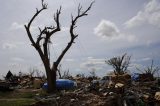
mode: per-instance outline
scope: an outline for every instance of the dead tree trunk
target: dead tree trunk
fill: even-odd
[[[50,57],[49,55],[50,53],[49,48],[50,40],[52,36],[53,35],[57,32],[60,31],[60,27],[59,16],[61,13],[61,6],[57,11],[53,18],[55,18],[54,19],[56,23],[56,28],[54,25],[49,27],[45,26],[44,29],[39,28],[40,33],[37,38],[36,41],[34,40],[30,30],[31,26],[32,23],[35,19],[43,10],[47,9],[47,4],[44,3],[44,0],[42,0],[42,7],[39,11],[39,9],[35,9],[37,10],[36,12],[31,19],[28,24],[24,25],[29,39],[31,42],[32,46],[36,49],[39,54],[40,57],[42,61],[46,72],[48,85],[48,92],[54,92],[56,89],[56,78],[57,68],[60,63],[62,59],[66,53],[70,48],[74,42],[75,38],[79,37],[78,36],[78,35],[74,33],[74,29],[77,27],[76,24],[77,20],[81,17],[88,15],[87,12],[91,9],[93,2],[90,5],[85,11],[82,11],[82,6],[79,5],[78,8],[78,15],[75,17],[72,16],[72,19],[70,27],[70,36],[71,38],[68,44],[64,49],[57,59],[51,65],[50,61]],[[43,45],[39,45],[41,44],[42,41]]]

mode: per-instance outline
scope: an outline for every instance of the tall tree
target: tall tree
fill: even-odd
[[[54,21],[56,22],[56,26],[52,25],[53,26],[45,26],[44,29],[39,28],[39,35],[38,35],[36,40],[34,39],[32,34],[31,31],[31,26],[33,22],[39,14],[43,11],[47,9],[47,4],[43,2],[45,1],[43,0],[42,1],[42,5],[41,9],[36,9],[36,13],[33,16],[28,23],[29,24],[24,25],[29,39],[31,42],[32,46],[36,49],[39,54],[40,57],[42,61],[46,72],[48,85],[48,92],[54,92],[56,89],[56,78],[57,68],[60,63],[62,59],[66,53],[70,48],[74,42],[75,40],[78,36],[79,35],[74,32],[74,29],[77,27],[76,24],[79,19],[80,18],[88,15],[87,12],[91,9],[93,2],[90,4],[88,8],[84,11],[82,11],[82,7],[80,4],[78,7],[78,12],[77,16],[73,17],[72,15],[71,19],[70,32],[70,40],[64,49],[60,54],[56,60],[52,63],[51,63],[49,54],[50,54],[49,48],[51,37],[57,32],[61,30],[60,25],[59,17],[61,13],[61,6],[54,15]],[[44,45],[41,45],[41,41],[42,43]]]

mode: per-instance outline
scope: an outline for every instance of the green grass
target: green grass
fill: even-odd
[[[15,91],[4,92],[0,92],[0,106],[27,106],[32,104],[36,102],[34,99],[36,93],[32,91],[25,90],[23,91],[19,91],[15,90]]]
[[[0,100],[0,106],[27,106],[32,104],[36,102],[34,99],[16,99],[18,100],[14,99],[13,100],[11,99],[9,100]]]
[[[6,99],[12,98],[16,98],[14,97],[19,98],[32,98],[36,95],[34,93],[30,92],[0,92],[0,99],[1,99],[8,98]]]

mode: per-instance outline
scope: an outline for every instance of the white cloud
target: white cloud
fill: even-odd
[[[112,22],[107,20],[102,20],[99,24],[94,30],[94,31],[97,36],[104,38],[103,39],[108,41],[109,42],[113,43],[113,41],[118,42],[116,41],[121,41],[121,42],[125,41],[126,42],[132,42],[130,43],[137,41],[137,38],[133,35],[131,35],[120,32],[119,28]]]
[[[21,62],[25,61],[24,60],[24,59],[18,57],[15,57],[11,58],[12,61]]]
[[[18,42],[20,41],[17,42],[9,40],[3,40],[2,43],[2,49],[9,49],[7,50],[15,49],[20,47],[24,47],[25,43],[23,42]]]
[[[13,22],[10,28],[11,30],[24,29],[24,25],[18,24],[17,22]]]
[[[12,63],[8,63],[8,66],[11,68],[17,68],[18,66],[18,69],[21,65],[18,63],[14,62]]]
[[[3,43],[2,46],[3,49],[9,49],[9,50],[17,48],[17,45],[12,43]]]
[[[132,35],[129,35],[121,33],[121,34],[118,35],[120,36],[108,38],[108,40],[113,41],[119,41],[123,42],[124,41],[130,43],[138,41],[137,40],[136,36]]]
[[[144,9],[139,11],[136,16],[133,17],[125,23],[125,25],[128,29],[129,28],[141,25],[141,24],[146,23],[160,27],[160,1],[158,0],[152,0],[146,4],[144,8]]]
[[[140,25],[145,22],[145,17],[144,16],[145,14],[140,11],[141,12],[138,12],[136,16],[132,17],[130,20],[125,23],[126,27],[129,28]]]
[[[99,36],[103,36],[108,37],[118,36],[120,32],[119,31],[119,30],[115,24],[110,21],[106,20],[102,20],[99,24],[94,30],[94,33]]]
[[[159,35],[157,34],[153,34],[151,37],[148,33],[144,34],[139,35],[141,34],[136,35],[132,34],[131,35],[128,31],[127,33],[125,32],[120,31],[118,27],[112,22],[106,20],[102,20],[104,21],[101,21],[99,25],[94,29],[97,30],[97,33],[94,33],[101,38],[102,42],[103,42],[107,45],[109,45],[108,49],[124,48],[128,48],[138,46],[148,46],[156,42],[159,42]],[[101,36],[98,34],[102,33],[104,34],[108,32],[106,31],[109,31],[106,26],[107,25],[101,25],[102,23],[106,23],[104,22],[108,22],[112,23],[113,27],[114,25],[115,30],[114,30],[115,32],[113,33],[117,33],[116,37],[115,35],[111,36]],[[100,29],[104,29],[102,30],[98,30],[98,28]],[[101,26],[101,27],[99,26],[100,24]]]
[[[87,59],[93,59],[93,57],[89,56],[91,57],[87,57]]]
[[[61,30],[65,32],[68,31],[69,31],[69,27],[62,27]]]
[[[66,62],[74,62],[76,60],[72,59],[65,59]]]
[[[143,61],[148,61],[152,59],[148,57],[147,57],[140,60]]]
[[[143,57],[145,58],[137,59],[132,59],[133,62],[141,62],[150,61],[152,59],[149,57]]]
[[[20,30],[25,31],[25,29],[24,25],[28,25],[26,24],[28,23],[20,24],[16,22],[13,22],[10,28],[10,30]],[[34,25],[31,25],[30,29],[32,33],[33,31],[34,33],[39,31],[38,26]],[[40,28],[42,25],[39,25]]]
[[[94,69],[95,70],[103,70],[103,68],[106,64],[105,65],[105,61],[106,60],[102,59],[88,58],[87,61],[86,61],[81,64],[80,63],[80,67],[86,69],[90,70],[90,71]]]

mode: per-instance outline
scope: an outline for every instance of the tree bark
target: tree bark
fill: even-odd
[[[47,71],[46,75],[47,73],[47,78],[48,90],[47,88],[48,93],[54,93],[56,90],[56,70],[49,70],[51,71]]]
[[[56,67],[52,69],[50,68],[48,63],[44,63],[45,68],[46,72],[47,80],[48,87],[47,90],[48,93],[54,93],[56,90],[56,76],[57,68]]]

